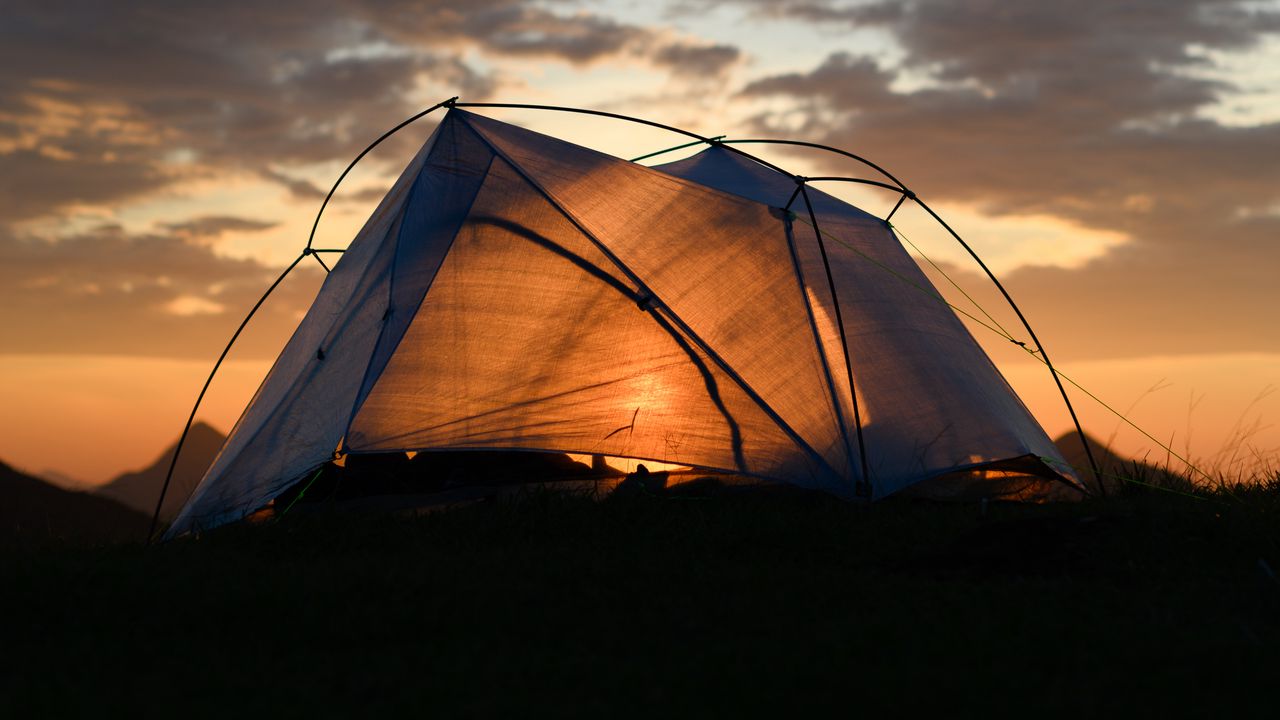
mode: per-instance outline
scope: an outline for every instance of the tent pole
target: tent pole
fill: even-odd
[[[858,445],[858,451],[862,475],[860,481],[855,484],[855,495],[870,499],[872,490],[859,405],[855,388],[848,342],[841,311],[838,295],[821,231],[807,191],[805,178],[796,176],[795,180],[814,229],[832,297],[835,319],[841,341],[847,378],[849,385]]]
[[[663,149],[632,158],[628,161],[635,163],[641,160],[647,159],[682,149],[698,145],[704,142],[700,140],[696,140],[690,142]],[[708,141],[717,141],[722,139],[727,136],[721,135],[709,138]]]
[[[789,210],[800,194],[803,184],[796,182],[794,190],[783,209],[786,236],[797,286],[803,297],[808,321],[822,366],[834,413],[846,451],[846,471],[852,462],[853,450],[853,443],[848,432],[848,424],[835,382],[831,359],[823,341],[814,310],[814,301],[807,287],[798,249],[798,241],[795,229],[796,214]]]
[[[831,181],[843,182],[868,185],[889,190],[900,195],[905,191],[897,186],[882,182],[868,179],[840,176],[813,176],[806,178],[806,182]]]
[[[266,300],[288,275],[307,255],[311,254],[309,250],[305,250],[278,277],[255,304],[240,324],[212,368],[196,400],[176,446],[152,517],[146,539],[147,545],[152,543],[165,497],[173,476],[180,453],[190,430],[199,407],[211,383],[224,360],[234,344],[251,319]]]
[[[817,143],[793,140],[767,139],[749,138],[747,139],[724,140],[718,141],[723,144],[771,144],[797,146],[823,150],[844,156],[870,167],[886,177],[900,189],[906,191],[906,186],[889,172],[870,160],[841,149]],[[746,152],[738,151],[750,157]]]
[[[430,107],[408,118],[384,133],[369,145],[354,158],[339,176],[324,199],[318,211],[307,241],[306,248],[310,251],[322,214],[341,183],[358,162],[381,143],[406,126],[442,107],[451,107],[458,98],[455,96]]]
[[[1083,447],[1100,494],[1104,498],[1106,494],[1101,471],[1091,450],[1089,442],[1058,373],[1030,324],[1011,296],[1000,281],[973,249],[961,237],[956,231],[931,208],[913,193],[908,191],[907,195],[939,223],[968,253],[980,266],[1000,292],[1017,316],[1034,344],[1037,352],[1049,370],[1066,406]]]
[[[892,217],[903,204],[907,197],[906,193],[901,193],[897,201],[894,206],[885,218],[884,220],[886,224],[890,223]]]
[[[700,142],[715,146],[719,146],[752,160],[787,177],[792,178],[793,174],[774,164],[737,148],[726,144],[730,142],[739,142],[716,139],[723,136],[705,137],[697,133],[654,121],[612,112],[560,106],[533,104],[504,103],[468,102],[445,101],[450,107],[469,108],[496,108],[542,110],[574,113],[622,120],[657,128],[695,139]]]
[[[624,120],[665,130],[692,138],[698,142],[707,143],[713,143],[712,139],[690,131],[653,121],[606,111],[551,105],[514,103],[468,102],[458,102],[455,98],[442,104],[448,104],[452,107],[467,108],[496,108],[542,110],[565,112]]]

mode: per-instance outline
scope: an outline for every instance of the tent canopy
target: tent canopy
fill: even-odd
[[[1052,443],[949,307],[923,289],[934,290],[884,221],[811,188],[797,205],[795,180],[716,145],[682,161],[649,168],[455,108],[451,109],[345,252],[170,531],[170,536],[243,518],[339,452],[354,453],[478,449],[557,451],[649,459],[770,478],[846,496],[883,497],[924,479],[1022,457],[1065,466]]]

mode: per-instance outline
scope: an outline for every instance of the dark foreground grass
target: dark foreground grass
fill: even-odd
[[[619,499],[603,502],[541,493],[409,519],[380,516],[291,516],[276,525],[234,528],[161,547],[30,547],[0,551],[0,717],[101,716],[342,716],[506,714],[623,716],[793,714],[824,708],[846,713],[900,716],[928,711],[965,716],[994,712],[1079,717],[1124,713],[1217,717],[1229,713],[1276,717],[1280,638],[1280,584],[1269,569],[1280,567],[1280,492],[1274,489],[1199,500],[1155,492],[1060,506],[938,505],[888,501],[868,509],[812,498]]]

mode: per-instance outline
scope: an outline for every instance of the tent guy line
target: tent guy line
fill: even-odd
[[[905,284],[921,292],[990,332],[1019,347],[1036,360],[1043,363],[1037,351],[1015,337],[940,266],[914,244],[897,226],[890,224],[891,230],[944,278],[989,320],[991,325],[949,301],[941,295],[909,279],[863,252],[842,238],[827,231],[822,231],[824,235],[835,241]],[[1090,391],[1060,369],[1055,368],[1058,375],[1110,413],[1167,452],[1187,467],[1211,482],[1213,477],[1167,444],[1155,437],[1132,421],[1126,414],[1119,411]],[[1125,479],[1105,472],[1101,476],[1116,479]],[[1067,465],[1076,470],[1089,469]]]
[[[694,138],[695,142],[687,143],[683,147],[704,143],[712,147],[722,148],[790,179],[796,183],[799,194],[805,198],[807,207],[827,270],[828,282],[836,315],[841,315],[835,286],[825,254],[824,232],[817,228],[817,216],[808,195],[807,184],[811,181],[832,180],[836,181],[859,182],[892,190],[901,194],[896,210],[908,196],[919,204],[932,216],[969,252],[998,287],[1026,327],[1043,361],[1054,376],[1055,382],[1072,417],[1087,451],[1088,445],[1070,402],[1061,383],[1057,378],[1057,372],[1049,362],[1038,339],[1026,319],[1000,283],[967,243],[929,207],[892,175],[875,164],[859,156],[831,147],[800,141],[771,140],[753,139],[737,141],[725,141],[722,136],[709,138],[684,130],[652,121],[601,111],[542,105],[491,103],[459,103],[455,97],[435,105],[409,118],[382,135],[368,147],[345,169],[327,195],[319,210],[306,246],[302,253],[271,286],[250,312],[216,363],[197,400],[187,424],[188,429],[214,375],[242,330],[260,306],[293,268],[308,254],[317,255],[323,252],[346,253],[337,249],[313,249],[312,245],[317,226],[324,210],[342,181],[359,160],[375,147],[400,129],[442,107],[450,108],[479,107],[545,110],[580,113],[624,120],[659,128]],[[854,178],[827,177],[807,178],[789,173],[779,167],[731,145],[734,143],[766,143],[816,148],[842,155],[871,167],[896,183],[897,187],[876,181]],[[866,456],[866,446],[862,439],[862,423],[859,414],[857,393],[853,384],[852,367],[842,321],[839,325],[847,376],[850,384],[849,391],[855,417],[855,426],[859,436],[859,452],[862,469],[861,481],[869,484],[870,474]],[[794,439],[800,439],[777,414],[769,411],[768,405],[756,395],[755,400]],[[579,225],[579,229],[608,255],[607,248]],[[171,480],[172,467],[161,492],[161,502]],[[716,362],[733,377],[736,373],[723,361]],[[175,463],[186,435],[185,429],[175,452]],[[575,220],[552,200],[552,205],[572,221]],[[1097,468],[1090,451],[1089,456],[1094,475],[1098,477]],[[755,395],[740,378],[738,384],[750,394]],[[800,445],[810,453],[817,454],[801,440]],[[518,163],[512,163],[516,172],[524,174]],[[154,537],[156,515],[148,538]],[[536,188],[538,184],[526,175],[526,179]],[[714,357],[709,347],[702,347]],[[321,261],[327,272],[330,269]],[[885,227],[891,227],[885,219]],[[697,338],[692,333],[685,335]]]
[[[1043,363],[1036,350],[1031,349],[1026,342],[1018,340],[993,317],[948,274],[912,242],[899,227],[890,225],[893,231],[984,315],[996,326],[991,326],[938,295],[904,277],[861,252],[841,238],[832,236],[834,240],[906,283],[945,304],[954,311],[963,315],[990,332],[996,334],[1022,349],[1033,358]],[[1058,368],[1057,373],[1071,385],[1085,394],[1106,410],[1153,442],[1189,468],[1211,482],[1213,477],[1192,462],[1136,424],[1128,416],[1104,401]],[[1107,478],[1128,480],[1115,475],[1103,473]]]

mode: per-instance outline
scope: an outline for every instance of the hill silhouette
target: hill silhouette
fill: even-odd
[[[97,486],[93,483],[83,480],[53,469],[46,469],[31,474],[46,482],[62,489],[76,491],[93,491]]]
[[[0,462],[0,540],[35,540],[66,539],[96,541],[142,540],[147,529],[150,517],[113,500],[88,493],[65,490]]]
[[[1106,491],[1111,492],[1130,484],[1121,478],[1128,478],[1145,483],[1151,483],[1163,486],[1182,486],[1190,483],[1185,477],[1163,466],[1146,461],[1125,457],[1112,451],[1096,438],[1086,434],[1094,458],[1103,474]],[[1086,485],[1092,489],[1096,487],[1088,458],[1076,432],[1067,432],[1054,440],[1055,445]]]
[[[190,429],[160,515],[162,520],[173,520],[218,453],[226,439],[222,433],[204,422],[196,422]],[[175,440],[148,468],[122,474],[96,490],[98,495],[115,500],[150,516],[153,512],[177,444]]]

